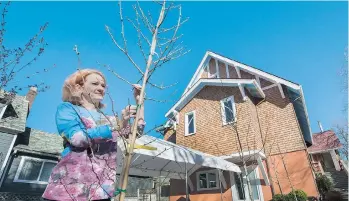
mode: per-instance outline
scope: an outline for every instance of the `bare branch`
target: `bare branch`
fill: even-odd
[[[7,63],[4,63],[3,67],[2,65],[2,69],[7,69],[5,68],[13,64],[14,62],[19,63],[19,61],[22,56],[24,56],[24,53],[31,50],[31,49],[36,45],[32,44],[35,40],[36,42],[37,37],[45,30],[48,24],[49,23],[45,23],[44,26],[41,27],[39,33],[37,33],[34,37],[29,40],[29,41],[25,46],[24,50],[20,49],[19,52],[13,60]]]
[[[150,48],[151,44],[148,38],[144,36],[144,35],[140,29],[139,25],[138,18],[136,19],[138,24],[138,27],[135,25],[133,21],[129,18],[126,19],[133,25],[133,26],[136,30],[138,34],[142,36],[145,41],[146,41]]]
[[[109,27],[106,24],[105,27],[111,38],[115,45],[126,55],[129,60],[139,72],[139,74],[140,72],[143,76],[144,74],[140,68],[134,61],[128,53],[129,52],[124,51],[126,50],[124,49],[118,44],[113,35],[110,31]]]
[[[165,86],[164,87],[162,83],[160,86],[152,83],[148,81],[148,85],[149,84],[153,87],[157,88],[161,90],[169,88],[174,86],[178,84],[178,82],[175,83],[170,85]]]
[[[123,17],[122,13],[122,9],[121,0],[118,2],[119,10],[121,25],[121,33],[124,43],[124,50],[127,54],[127,42],[125,37]]]
[[[109,65],[103,64],[105,65],[100,64],[97,60],[97,64],[106,68],[107,68],[107,70],[113,74],[118,78],[123,81],[132,86],[132,83],[130,82],[126,79],[122,77],[113,70],[111,69]]]
[[[144,13],[138,1],[137,0],[137,5],[140,12],[142,16],[142,18],[141,18],[145,26],[149,29],[150,33],[152,33],[153,35],[154,31],[154,28],[152,24],[151,22],[150,24],[150,22]]]
[[[161,103],[173,102],[174,101],[164,100],[159,100],[152,98],[146,97],[143,99],[156,102]]]
[[[163,33],[176,29],[178,25],[175,25],[169,28],[163,28],[158,32],[160,33],[158,34]],[[189,18],[188,16],[186,19],[181,22],[179,26],[181,26],[190,19]]]
[[[81,66],[80,53],[78,50],[78,46],[76,44],[73,49],[73,52],[74,50],[76,54],[78,59],[78,68],[79,70]]]

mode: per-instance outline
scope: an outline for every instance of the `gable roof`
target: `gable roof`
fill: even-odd
[[[340,141],[336,135],[332,130],[328,130],[321,133],[314,133],[313,136],[313,145],[308,148],[309,153],[313,153],[325,151],[334,149],[338,149],[342,147],[342,145],[340,142]]]
[[[28,113],[28,101],[27,101],[25,96],[21,96],[17,94],[13,96],[11,101],[5,109],[11,109],[16,114],[16,118],[15,116],[11,117],[12,116],[0,120],[0,131],[10,133],[17,134],[25,131],[27,115]],[[0,99],[5,99],[8,92],[6,92],[2,90],[0,90]]]
[[[63,150],[63,141],[62,137],[57,134],[52,134],[38,130],[29,128],[26,128],[26,130],[24,133],[18,134],[18,137],[17,144],[14,148],[14,150],[18,150],[24,152],[41,155],[51,156],[55,156],[56,157],[60,155]]]
[[[255,80],[247,79],[199,79],[180,99],[165,115],[165,117],[169,117],[169,116],[174,110],[178,111],[182,109],[192,98],[206,86],[229,86],[233,87],[240,86],[244,87],[249,91],[251,95],[256,97],[259,98],[265,98],[265,94]]]
[[[236,61],[213,52],[207,51],[205,55],[199,65],[194,75],[190,81],[180,99],[176,104],[181,101],[184,96],[188,96],[187,92],[189,92],[191,88],[195,87],[195,84],[200,80],[201,75],[211,58],[229,65],[242,70],[250,73],[271,82],[278,84],[280,89],[283,84],[290,94],[290,99],[294,107],[299,124],[305,140],[308,146],[312,144],[312,132],[310,126],[310,122],[306,106],[303,90],[301,85],[295,83],[277,76],[247,65]],[[170,113],[174,112],[174,106],[166,113],[166,117],[170,116]]]
[[[190,81],[184,92],[185,94],[193,84],[199,79],[200,79],[200,75],[202,71],[206,65],[205,64],[212,58],[216,59],[224,63],[226,63],[230,65],[251,73],[253,74],[257,74],[262,77],[268,80],[271,80],[278,83],[283,84],[296,90],[299,90],[301,86],[300,85],[272,74],[266,72],[261,70],[236,61],[218,54],[210,51],[207,51],[201,62],[198,67],[194,75]]]

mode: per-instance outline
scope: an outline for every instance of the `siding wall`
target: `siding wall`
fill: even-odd
[[[14,137],[15,137],[15,135],[6,133],[0,132],[0,168],[1,168],[4,162],[6,156],[9,150]]]

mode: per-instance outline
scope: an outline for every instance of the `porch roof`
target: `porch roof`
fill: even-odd
[[[317,153],[335,149],[338,149],[342,147],[342,145],[339,140],[335,133],[331,130],[330,130],[319,133],[314,133],[313,136],[313,145],[308,148],[309,153]]]
[[[185,179],[185,166],[187,167],[187,171],[189,172],[200,167],[207,167],[229,171],[238,172],[242,172],[238,166],[219,157],[214,156],[166,141],[147,135],[145,135],[135,140],[137,145],[144,145],[156,148],[156,150],[139,149],[135,149],[130,170],[130,175],[149,176],[151,177],[164,176],[175,179]],[[122,153],[125,153],[125,146],[121,138],[118,142],[118,163],[119,168],[117,168],[118,173],[121,173],[123,159]]]
[[[222,158],[228,161],[236,163],[241,163],[242,161],[242,155],[245,161],[245,162],[250,161],[257,161],[259,167],[266,185],[270,185],[270,183],[267,175],[267,171],[263,164],[262,160],[267,158],[266,157],[265,154],[260,150],[248,150],[250,151],[239,152],[235,152],[227,156],[223,156],[219,157]]]
[[[241,159],[242,155],[246,161],[247,158],[250,161],[257,160],[258,157],[262,158],[260,159],[265,159],[266,157],[264,153],[260,150],[248,150],[250,151],[239,152],[235,152],[229,155],[222,156],[220,157],[226,160],[231,162],[236,163],[242,162]]]

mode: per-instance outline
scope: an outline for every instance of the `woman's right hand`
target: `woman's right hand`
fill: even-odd
[[[124,121],[128,121],[132,118],[135,118],[136,117],[137,107],[138,106],[133,105],[129,105],[125,107],[122,111],[122,120]]]

